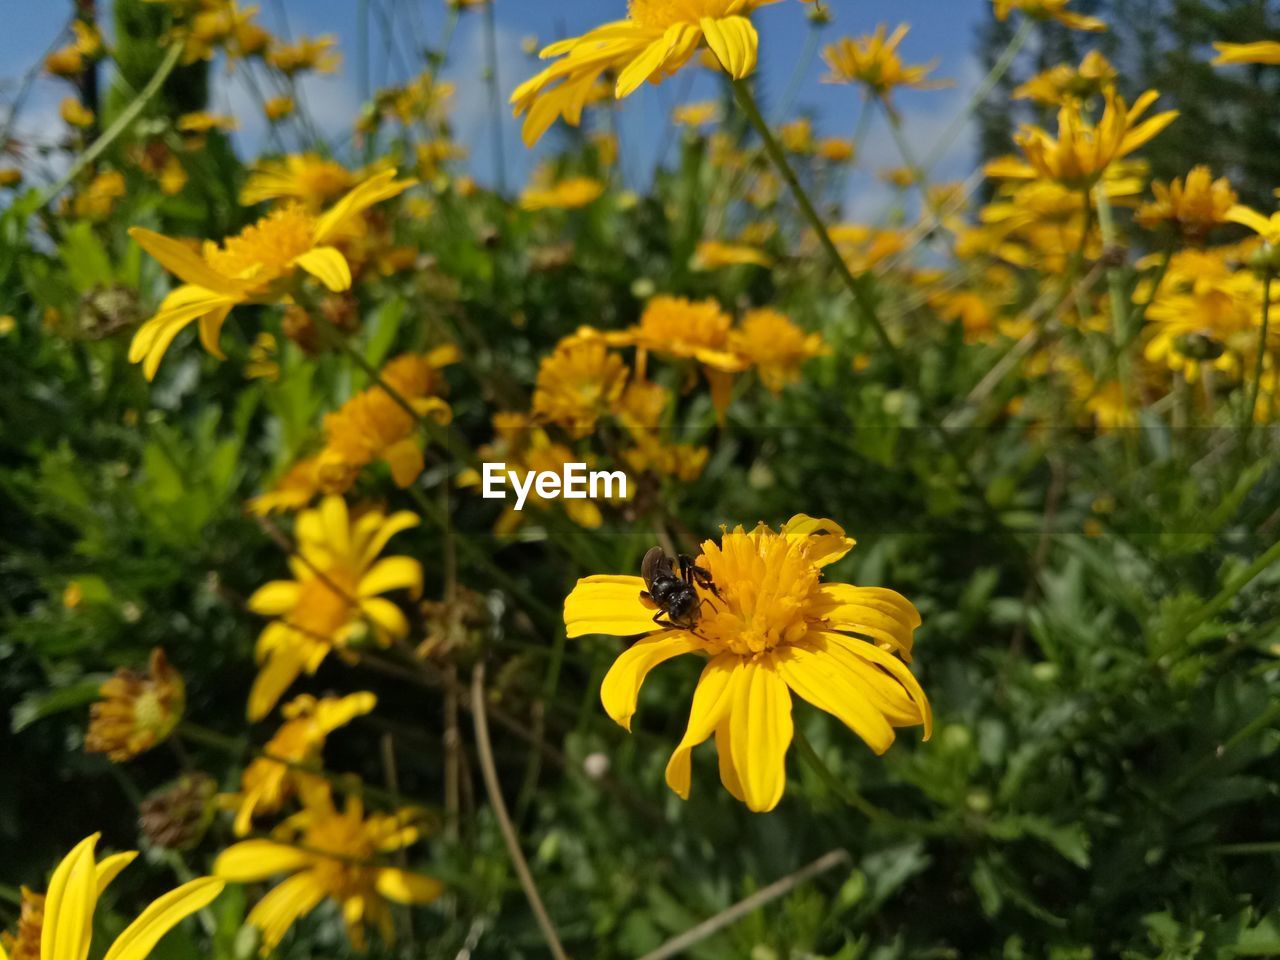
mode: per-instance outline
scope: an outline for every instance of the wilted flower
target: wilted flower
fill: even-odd
[[[139,828],[152,846],[162,850],[184,851],[196,848],[212,823],[216,811],[215,798],[217,786],[212,777],[200,772],[183,774],[178,781],[149,795],[139,806]]]
[[[152,650],[147,674],[142,675],[125,668],[118,669],[99,689],[100,700],[91,706],[91,721],[84,745],[87,752],[107,754],[114,763],[126,761],[166,740],[181,719],[185,706],[185,685],[180,674],[169,665],[162,649]]]
[[[695,631],[656,624],[654,602],[642,599],[646,583],[639,576],[601,575],[582,578],[565,602],[564,617],[569,638],[598,633],[640,638],[617,658],[603,682],[600,695],[607,714],[629,730],[641,685],[650,669],[680,654],[697,653],[709,658],[695,692],[688,730],[667,765],[667,784],[686,799],[690,790],[692,748],[715,734],[723,785],[753,811],[769,811],[780,801],[785,785],[785,755],[792,738],[791,692],[839,718],[879,754],[894,742],[894,727],[922,724],[927,739],[933,721],[926,695],[903,661],[911,658],[913,631],[921,621],[912,603],[890,589],[821,583],[822,568],[844,556],[855,544],[835,522],[796,515],[777,532],[762,524],[748,534],[741,526],[723,533],[720,545],[707,539],[696,562],[710,574],[719,594],[698,586],[702,609]]]

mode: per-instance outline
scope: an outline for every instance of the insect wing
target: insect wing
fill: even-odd
[[[651,588],[655,580],[662,576],[674,576],[672,562],[660,546],[654,546],[648,550],[644,556],[641,566],[641,575],[646,584]]]

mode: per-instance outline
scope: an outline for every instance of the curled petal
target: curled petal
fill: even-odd
[[[292,873],[309,865],[315,860],[314,855],[299,848],[263,839],[255,839],[237,843],[223,851],[216,859],[213,872],[218,878],[231,882],[242,883],[257,882],[279,874]]]
[[[121,933],[105,956],[104,960],[146,960],[162,937],[186,917],[210,904],[225,888],[224,881],[211,877],[204,877],[189,882],[160,897],[152,903]]]
[[[720,18],[703,17],[699,23],[709,46],[725,70],[736,80],[743,79],[753,71],[756,65],[759,39],[756,29],[746,17],[732,16]]]
[[[662,662],[682,654],[703,650],[706,644],[686,632],[667,631],[657,636],[643,638],[619,655],[604,678],[601,688],[601,700],[606,711],[612,719],[629,731],[631,718],[634,714],[640,689],[649,671]]]
[[[686,733],[670,759],[666,769],[666,780],[670,788],[684,799],[688,798],[691,780],[691,750],[712,735],[728,713],[732,700],[734,683],[742,671],[742,658],[730,653],[715,656],[705,667],[699,679],[692,705]]]

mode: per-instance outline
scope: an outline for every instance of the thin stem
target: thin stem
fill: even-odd
[[[567,956],[545,907],[525,858],[520,848],[519,840],[503,799],[489,736],[485,704],[484,663],[479,663],[472,673],[471,698],[478,758],[489,799],[518,878],[551,954],[555,960],[567,960]]]
[[[963,131],[972,115],[1002,80],[1034,31],[1034,22],[1027,16],[987,76],[975,91],[963,110],[955,117],[926,156],[924,162],[924,168],[928,173],[941,161],[956,139]]]
[[[1271,302],[1271,293],[1272,271],[1268,266],[1263,275],[1263,303],[1257,351],[1252,380],[1246,392],[1247,399],[1242,417],[1241,438],[1241,449],[1247,457],[1249,436],[1256,413],[1267,351]]]
[[[1112,321],[1118,377],[1120,382],[1122,414],[1124,421],[1128,421],[1130,412],[1131,372],[1127,350],[1129,339],[1129,311],[1125,295],[1123,280],[1117,267],[1107,266],[1106,273]],[[1093,191],[1103,246],[1103,258],[1107,261],[1110,251],[1117,248],[1117,233],[1111,206],[1104,187],[1101,183]]]
[[[1280,841],[1264,841],[1247,843],[1225,844],[1214,846],[1212,851],[1226,855],[1273,855],[1280,854]]]
[[[489,0],[483,6],[486,50],[486,79],[489,90],[491,119],[493,132],[493,151],[496,182],[498,193],[505,195],[507,189],[506,176],[506,158],[503,133],[503,116],[498,69],[496,18],[494,7],[496,0]]]
[[[856,810],[873,823],[924,834],[937,834],[947,832],[946,824],[901,818],[881,808],[865,798],[853,787],[840,779],[829,768],[808,740],[798,725],[794,731],[794,738],[802,759],[810,766],[829,789],[846,804]]]
[[[177,65],[183,49],[183,43],[175,43],[169,49],[159,67],[145,86],[95,142],[77,157],[59,180],[41,194],[37,209],[43,208],[77,177],[131,126],[149,102],[154,98]]]
[[[721,912],[672,939],[655,950],[642,956],[639,960],[665,960],[679,955],[769,903],[785,895],[798,886],[828,871],[851,863],[850,855],[843,849],[835,849],[799,870],[772,883]]]
[[[905,357],[893,342],[878,316],[875,304],[863,281],[854,275],[832,239],[824,222],[801,184],[784,151],[761,114],[747,83],[742,80],[733,80],[732,85],[735,97],[763,142],[767,154],[782,178],[788,185],[804,217],[814,231],[830,262],[854,298],[866,321],[895,365],[905,375],[908,371]]]
[[[904,354],[893,342],[878,315],[872,295],[866,288],[864,279],[854,275],[832,239],[828,230],[794,171],[783,149],[761,114],[747,83],[741,80],[733,80],[732,85],[736,99],[760,137],[773,164],[790,189],[805,218],[818,237],[830,263],[845,284],[893,364],[908,383],[914,378]],[[983,485],[970,467],[968,459],[956,444],[950,433],[931,417],[925,416],[926,425],[937,434],[946,451],[955,461],[965,480],[979,499],[982,511],[998,531],[1006,532],[1004,524],[988,499]]]
[[[819,48],[823,24],[816,19],[811,19],[804,49],[794,68],[786,90],[780,102],[776,115],[779,121],[788,116],[801,88]]]

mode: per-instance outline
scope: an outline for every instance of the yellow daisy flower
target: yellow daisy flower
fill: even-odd
[[[526,116],[522,135],[527,146],[533,146],[559,117],[576,127],[595,84],[606,71],[616,71],[615,97],[622,100],[646,81],[657,83],[681,69],[704,43],[713,53],[721,68],[736,80],[748,76],[755,68],[758,50],[758,35],[748,16],[758,8],[778,0],[629,0],[627,19],[604,24],[579,37],[568,38],[545,48],[540,54],[543,59],[558,58],[557,62],[518,87],[511,96],[516,116]]]
[[[874,34],[856,39],[845,37],[826,47],[822,55],[831,71],[822,82],[840,84],[862,84],[868,93],[886,99],[894,88],[933,89],[947,85],[948,81],[927,81],[927,76],[936,66],[936,62],[911,66],[905,66],[896,50],[910,29],[907,24],[900,24],[891,35],[886,36],[886,25],[879,24]]]
[[[1231,222],[1230,213],[1236,205],[1237,195],[1226,176],[1214,180],[1209,167],[1201,165],[1190,170],[1185,179],[1173,178],[1168,185],[1157,181],[1152,183],[1153,201],[1142,205],[1136,212],[1135,219],[1145,229],[1154,229],[1164,223],[1171,224],[1183,239],[1192,243],[1200,243],[1214,227]]]
[[[1094,32],[1107,30],[1105,22],[1098,18],[1084,15],[1066,9],[1072,0],[993,0],[993,6],[996,19],[1003,22],[1008,19],[1010,12],[1015,9],[1034,19],[1055,21],[1071,29]]]
[[[315,781],[304,790],[305,809],[276,831],[276,839],[256,839],[240,842],[223,851],[215,861],[214,874],[233,883],[255,883],[279,875],[288,875],[253,907],[245,921],[262,931],[261,955],[267,956],[281,941],[291,926],[327,898],[340,907],[351,944],[363,951],[366,925],[376,925],[385,943],[394,941],[394,923],[387,901],[405,904],[427,904],[438,898],[444,889],[437,879],[379,863],[379,856],[401,850],[418,841],[420,813],[405,808],[392,815],[365,815],[359,796],[350,796],[342,813],[335,808],[327,782]]]
[[[406,488],[416,480],[424,468],[424,456],[419,421],[378,383],[350,398],[339,410],[326,415],[324,422],[326,445],[318,458],[316,469],[323,488],[333,492],[345,492],[355,480],[363,467],[377,460],[385,460],[398,487]],[[390,361],[381,372],[382,380],[413,408],[418,417],[428,418],[441,425],[447,425],[452,420],[452,410],[446,401],[436,395],[445,389],[439,369],[457,360],[457,347],[448,345],[424,354],[405,354]]]
[[[342,61],[341,55],[336,49],[338,41],[334,35],[324,35],[316,38],[302,37],[294,44],[273,46],[267,55],[267,62],[290,78],[305,70],[312,70],[322,73],[331,73],[337,70]]]
[[[419,517],[405,510],[388,516],[373,508],[351,518],[345,501],[339,496],[328,496],[314,509],[301,512],[296,523],[297,553],[288,561],[295,579],[269,582],[254,593],[247,602],[250,611],[274,618],[259,636],[257,647],[260,670],[249,696],[248,717],[253,722],[265,716],[302,671],[314,673],[332,650],[349,659],[353,647],[367,639],[380,646],[389,646],[392,637],[405,637],[410,627],[400,608],[380,595],[393,590],[408,590],[415,598],[422,590],[422,568],[418,561],[406,556],[378,557],[393,535],[419,525]]]
[[[225,802],[234,804],[237,810],[234,828],[237,836],[245,836],[251,831],[254,817],[277,812],[308,775],[286,764],[303,765],[318,762],[329,734],[373,710],[377,701],[373,693],[361,692],[340,698],[328,697],[319,700],[309,695],[300,695],[281,709],[286,720],[262,750],[265,755],[252,760],[241,776],[241,793],[226,796]]]
[[[280,160],[263,160],[249,177],[241,191],[240,203],[246,206],[253,206],[268,200],[289,199],[300,201],[310,210],[318,210],[325,204],[351,189],[354,177],[344,166],[315,154],[290,154]]]
[[[129,361],[142,362],[145,376],[151,380],[169,346],[180,331],[198,319],[202,344],[209,353],[224,360],[218,341],[223,323],[234,306],[250,303],[275,303],[285,298],[298,268],[313,275],[331,291],[345,291],[353,284],[349,263],[333,244],[366,209],[411,187],[415,181],[396,181],[394,171],[385,171],[357,186],[320,217],[295,204],[278,209],[219,245],[207,242],[199,253],[186,243],[136,226],[129,234],[162,265],[185,282],[166,297],[156,315],[143,324],[131,342]]]
[[[577,209],[591,204],[605,192],[605,185],[599,180],[589,177],[572,177],[548,187],[530,186],[523,191],[519,199],[520,208],[527,211],[536,211],[546,209]]]
[[[716,101],[699,101],[679,105],[672,111],[672,120],[676,125],[695,128],[717,123],[723,119],[720,106]]]
[[[562,340],[553,353],[541,360],[532,403],[532,411],[539,420],[559,425],[575,438],[585,437],[594,430],[598,418],[608,414],[621,395],[628,375],[627,368],[620,357],[609,351],[604,341],[598,337],[573,337]]]
[[[100,700],[92,705],[90,725],[85,740],[85,751],[93,753],[105,753],[113,762],[124,762],[156,746],[170,735],[180,720],[185,708],[185,684],[180,674],[170,666],[162,649],[156,648],[151,653],[148,672],[144,676],[125,668],[118,669],[99,689]]]
[[[94,913],[98,899],[115,877],[137,857],[137,852],[123,852],[96,861],[94,850],[101,834],[95,833],[78,844],[61,862],[52,875],[39,920],[39,957],[43,960],[84,960],[90,950],[94,926]],[[105,953],[104,960],[145,960],[164,936],[183,919],[211,903],[224,890],[224,881],[211,877],[203,877],[182,885],[155,900],[117,936]],[[17,944],[27,948],[34,948],[30,927],[21,931]],[[27,916],[24,900],[24,919],[32,926],[38,921],[34,913]],[[4,948],[0,946],[0,960],[9,960]],[[15,946],[12,960],[24,958]]]
[[[1059,106],[1070,100],[1083,100],[1101,93],[1113,85],[1118,76],[1117,71],[1099,51],[1089,51],[1078,68],[1067,64],[1058,64],[1033,77],[1015,89],[1012,95],[1014,99],[1029,99],[1042,104]]]
[[[695,270],[714,270],[724,267],[744,265],[753,265],[767,268],[773,265],[773,259],[762,250],[750,245],[739,243],[729,243],[713,240],[707,240],[699,242],[691,261],[691,268]]]
[[[772,308],[759,308],[746,312],[739,328],[731,331],[730,348],[753,365],[766,389],[776,395],[788,384],[799,380],[804,362],[812,358],[830,353],[819,333],[806,333],[784,314]]]
[[[762,524],[748,534],[741,526],[723,533],[720,545],[707,539],[696,562],[710,574],[720,596],[698,586],[703,608],[695,631],[657,625],[654,604],[641,598],[646,583],[638,576],[600,575],[581,579],[565,602],[564,617],[569,638],[592,634],[643,636],[619,656],[602,682],[601,700],[608,715],[628,730],[642,683],[652,667],[681,654],[698,653],[710,659],[699,678],[687,731],[667,765],[666,782],[682,798],[689,796],[692,748],[715,734],[722,784],[753,811],[769,811],[780,801],[785,785],[785,755],[792,738],[791,692],[839,718],[880,755],[895,740],[894,727],[923,724],[926,739],[931,733],[932,716],[926,695],[903,661],[910,661],[913,633],[921,620],[912,604],[893,590],[821,582],[822,568],[842,558],[855,544],[835,522],[797,514],[777,532]]]
[[[1126,157],[1154,138],[1178,117],[1178,111],[1167,111],[1144,120],[1140,120],[1158,97],[1158,91],[1150,90],[1140,96],[1131,109],[1114,91],[1107,91],[1103,114],[1096,124],[1090,122],[1077,102],[1067,103],[1058,113],[1058,135],[1056,139],[1039,126],[1025,126],[1014,138],[1024,155],[1026,162],[1011,158],[1002,158],[988,163],[985,169],[988,176],[1009,179],[1048,179],[1077,189],[1091,187],[1106,171],[1111,164]]]

